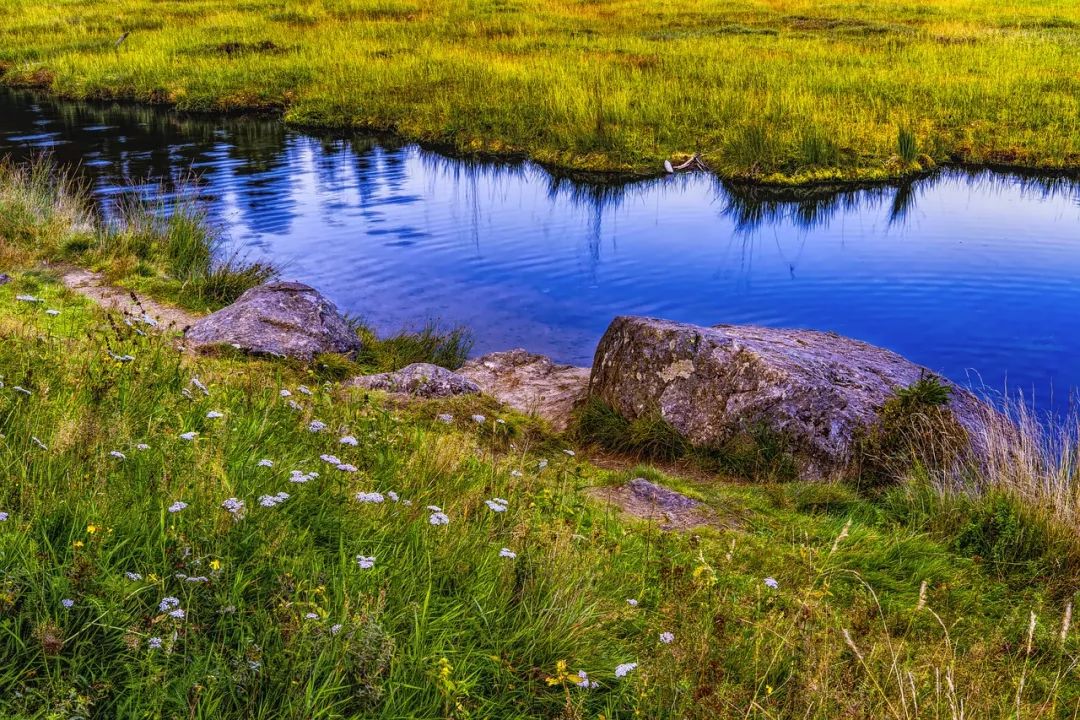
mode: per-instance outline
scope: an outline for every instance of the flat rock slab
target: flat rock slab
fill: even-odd
[[[705,525],[736,527],[735,522],[723,522],[705,505],[685,495],[642,478],[636,478],[620,486],[596,489],[593,494],[631,516],[642,519],[657,522],[662,530],[685,530]]]
[[[471,361],[458,370],[458,374],[476,384],[484,393],[521,412],[544,418],[557,431],[565,430],[570,420],[572,411],[587,395],[590,371],[586,368],[555,364],[550,358],[519,349],[509,351],[492,353]]]
[[[321,353],[353,354],[361,348],[361,342],[334,304],[313,288],[302,283],[278,281],[248,289],[232,304],[195,322],[184,337],[192,347],[231,345],[251,354],[293,357],[308,360]]]
[[[344,385],[422,398],[436,398],[470,394],[478,394],[482,391],[477,384],[448,369],[430,363],[415,363],[393,372],[354,377]]]
[[[644,317],[618,317],[612,323],[597,346],[589,392],[630,420],[656,412],[681,435],[697,446],[716,447],[742,433],[761,428],[782,437],[795,456],[803,477],[814,479],[838,475],[850,465],[858,432],[876,421],[880,407],[900,388],[908,387],[924,376],[933,376],[952,389],[949,408],[975,444],[995,414],[973,394],[890,351],[832,333],[724,325],[709,328]]]

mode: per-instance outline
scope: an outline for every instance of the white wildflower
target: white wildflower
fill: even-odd
[[[358,468],[351,464],[345,463],[337,465],[337,470],[345,472],[357,472]]]
[[[600,686],[596,681],[590,681],[587,673],[583,670],[578,670],[578,680],[575,684],[584,689],[594,689]]]
[[[48,448],[40,439],[35,436],[31,436],[31,441],[38,447],[43,450],[48,450]]]
[[[55,317],[56,316],[60,315],[60,311],[55,309],[50,308],[45,311],[47,315]]]
[[[375,556],[370,556],[356,555],[356,561],[358,565],[361,569],[370,569],[374,567],[375,561]]]
[[[429,523],[434,526],[438,526],[447,525],[450,521],[449,517],[444,512],[433,512],[429,518]]]
[[[178,598],[169,596],[162,599],[159,604],[159,608],[161,612],[166,612],[178,607],[181,604]]]
[[[518,555],[513,551],[505,547],[500,550],[499,555],[501,557],[511,559],[515,559]]]
[[[425,507],[427,508],[426,509],[432,512],[440,512],[442,511],[441,507],[433,505],[429,505]]]
[[[568,449],[564,449],[563,451],[566,455],[570,457],[574,457],[576,455],[575,451]]]
[[[199,433],[195,431],[190,431],[179,435],[180,439],[187,441],[193,441]]]
[[[308,431],[314,433],[320,432],[326,428],[326,424],[318,420],[312,420],[308,426]]]
[[[385,494],[391,501],[396,503],[399,499],[399,494],[394,491],[389,491]]]
[[[548,465],[548,460],[546,459],[541,459],[538,463],[538,469],[540,470],[544,470]]]
[[[135,446],[136,450],[141,451],[145,451],[150,449],[149,445],[145,443],[140,443]]]
[[[498,498],[497,498],[484,501],[488,508],[494,512],[501,513],[507,511],[507,506],[506,502]]]
[[[667,631],[660,633],[659,637],[659,641],[664,644],[670,644],[674,641],[675,637],[673,633]]]
[[[343,445],[352,446],[357,446],[358,442],[356,438],[350,435],[347,435],[340,438],[339,443]]]
[[[206,415],[206,419],[218,419],[224,417],[223,413],[216,411],[209,411]]]
[[[4,522],[8,521],[9,517],[9,513],[8,512],[0,511],[0,522]]]
[[[637,663],[625,663],[618,665],[615,669],[615,677],[620,678],[624,677],[632,671],[637,668]]]
[[[12,390],[16,392],[30,397],[33,393],[29,390],[20,386],[12,386]]]
[[[772,589],[778,589],[778,583],[776,579],[772,577],[766,577],[764,580],[764,584],[768,587]]]
[[[454,418],[451,414],[444,413],[437,415],[437,421],[448,425],[452,423]]]
[[[303,409],[300,404],[293,400],[289,400],[288,407],[296,411],[300,411]]]
[[[639,603],[638,604],[638,600],[631,598],[627,598],[626,601],[629,606],[633,607],[637,607]]]
[[[193,385],[205,395],[207,396],[211,395],[209,389],[202,383],[198,377],[193,377],[190,382],[191,385]]]
[[[244,507],[243,501],[233,497],[232,497],[225,500],[220,506],[235,516],[242,514]]]
[[[317,472],[305,473],[299,470],[292,470],[290,476],[290,482],[299,484],[307,482],[320,476]]]
[[[125,576],[128,580],[133,581],[140,581],[144,578],[140,573],[129,571],[125,572]]]
[[[69,609],[74,606],[74,600],[65,598],[61,600],[61,603],[64,608]]]
[[[329,464],[338,465],[342,464],[342,460],[341,460],[335,456],[328,454],[324,454],[320,456],[321,460]]]
[[[274,463],[268,459],[261,459],[257,464],[258,467],[269,467],[267,468],[273,467]]]
[[[298,390],[301,394],[309,396],[313,395],[313,392],[309,388],[304,385],[299,385]]]
[[[16,295],[16,299],[17,301],[33,303],[43,302],[42,300],[32,295],[19,294],[21,295]]]
[[[486,421],[486,417],[481,414],[475,414],[470,417],[475,423],[480,424],[484,424]]]
[[[279,395],[284,398],[291,397],[292,393],[287,389],[281,389]]]
[[[378,492],[360,492],[355,495],[355,498],[358,502],[371,504],[375,504],[384,502],[384,495]]]
[[[173,513],[178,513],[188,507],[188,504],[182,501],[177,501],[168,506],[168,512]]]
[[[110,451],[109,455],[115,459],[124,460],[127,458],[123,453],[119,451],[114,450]]]
[[[333,624],[330,629],[330,633],[333,635],[337,635],[341,630],[343,626],[342,624]]]
[[[523,473],[519,470],[515,470],[510,471],[510,476],[512,477],[519,478],[523,476]]]
[[[149,649],[161,649],[163,645],[163,640],[159,637],[152,637],[148,639],[147,644]]]
[[[305,619],[311,620],[315,620],[319,619],[319,615],[313,612],[310,612],[305,614]]]
[[[178,608],[167,613],[172,617],[176,619],[183,619],[185,616],[185,612],[182,608]]]

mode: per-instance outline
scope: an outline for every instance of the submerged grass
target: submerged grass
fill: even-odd
[[[319,0],[301,3],[272,0],[120,0],[107,6],[78,0],[9,0],[0,7],[0,64],[7,84],[44,87],[68,97],[169,103],[188,111],[270,110],[296,125],[392,130],[407,138],[446,145],[462,152],[526,154],[542,162],[580,170],[657,172],[663,160],[697,153],[723,176],[780,182],[894,177],[946,162],[983,163],[1054,169],[1080,166],[1080,80],[1072,68],[1080,36],[1080,6],[1061,2],[971,0],[840,2],[825,5],[807,0],[684,1],[630,0],[597,2],[478,0]]]

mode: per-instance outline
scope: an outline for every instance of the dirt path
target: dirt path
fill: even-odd
[[[195,322],[199,316],[175,307],[161,304],[131,291],[108,284],[101,274],[73,266],[57,266],[53,268],[60,274],[62,281],[67,288],[96,302],[106,308],[117,309],[136,316],[147,315],[164,327],[171,327],[181,331]]]

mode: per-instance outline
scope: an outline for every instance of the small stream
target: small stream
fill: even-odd
[[[43,150],[81,169],[104,211],[124,192],[169,193],[195,174],[201,194],[237,249],[254,259],[267,258],[285,267],[285,276],[313,284],[346,310],[387,331],[416,326],[431,318],[472,328],[479,352],[522,346],[566,362],[588,364],[604,327],[617,314],[646,314],[702,324],[743,323],[831,330],[892,349],[958,381],[1034,393],[1040,407],[1063,409],[1070,393],[1080,388],[1080,184],[1061,178],[950,170],[906,184],[793,197],[729,186],[702,175],[669,176],[630,184],[590,184],[561,179],[530,163],[457,160],[407,144],[365,136],[312,136],[267,119],[190,117],[154,108],[62,102],[31,93],[0,90],[0,153],[23,157]]]

